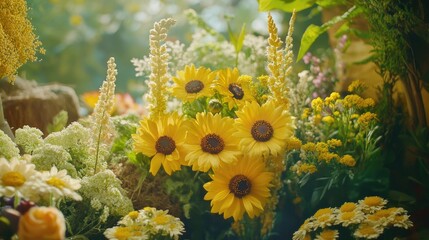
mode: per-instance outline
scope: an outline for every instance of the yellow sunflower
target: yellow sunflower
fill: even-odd
[[[186,131],[183,130],[185,124],[177,114],[173,114],[168,116],[162,116],[155,120],[149,119],[142,120],[136,134],[131,135],[134,141],[134,150],[143,154],[149,157],[152,157],[150,167],[150,172],[155,176],[161,165],[169,176],[173,171],[180,170],[180,167],[184,162],[185,153],[183,147],[186,136]]]
[[[231,69],[230,68],[220,71],[218,81],[216,85],[216,88],[223,97],[223,101],[227,102],[230,110],[235,106],[241,107],[245,102],[249,102],[254,100],[250,90],[250,83],[251,77],[246,77],[244,76],[240,77],[239,72],[237,68]]]
[[[234,124],[234,120],[228,117],[223,117],[219,114],[214,115],[211,113],[198,113],[195,120],[190,124],[186,143],[185,147],[187,154],[185,159],[194,171],[197,170],[206,172],[211,168],[216,169],[225,163],[234,163],[241,152],[238,146],[239,140],[232,135],[235,131]]]
[[[173,88],[173,95],[178,98],[185,102],[191,102],[200,97],[206,96],[210,96],[213,94],[213,90],[214,80],[216,76],[216,73],[205,67],[200,67],[196,69],[194,65],[189,65],[191,66],[186,66],[184,70],[177,72],[177,76],[172,78],[175,84]]]
[[[216,213],[223,214],[225,219],[232,216],[235,221],[241,220],[245,212],[246,212],[250,218],[257,216],[262,212],[264,207],[270,196],[270,189],[269,191],[270,182],[273,177],[273,173],[265,171],[265,164],[261,158],[252,158],[247,155],[243,155],[243,157],[238,160],[237,164],[225,164],[218,169],[211,175],[212,181],[203,185],[207,192],[203,199],[207,200],[211,200],[211,212]]]
[[[281,106],[276,106],[273,101],[269,101],[261,106],[255,101],[248,103],[240,110],[236,112],[237,117],[236,122],[237,131],[236,136],[241,139],[240,144],[242,151],[247,153],[252,156],[264,154],[271,154],[275,156],[284,150],[288,138],[292,137],[294,129],[293,120],[289,113]]]

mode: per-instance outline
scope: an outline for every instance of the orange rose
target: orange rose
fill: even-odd
[[[22,216],[19,222],[18,232],[18,236],[20,240],[61,240],[65,239],[65,230],[66,230],[64,217],[62,213],[57,209],[53,207],[32,207],[29,211]]]

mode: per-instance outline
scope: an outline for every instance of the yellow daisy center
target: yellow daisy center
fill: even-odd
[[[348,203],[344,203],[340,208],[340,211],[343,212],[350,212],[356,209],[356,204],[351,202],[346,202]]]
[[[160,216],[156,216],[153,220],[157,225],[163,225],[169,222],[169,218],[167,216],[163,215],[158,215]]]
[[[228,90],[232,93],[234,98],[240,100],[244,97],[244,93],[243,89],[239,85],[235,83],[230,83],[232,84],[229,84]]]
[[[332,209],[328,208],[321,208],[323,209],[319,209],[314,215],[314,217],[318,218],[319,217],[326,214],[332,214]]]
[[[3,185],[8,186],[18,187],[21,186],[25,183],[26,179],[21,173],[13,171],[12,171],[4,174],[1,179],[3,184]]]
[[[353,219],[356,215],[355,212],[351,211],[353,212],[346,212],[342,213],[340,219],[341,217],[341,220],[345,221],[349,221]]]
[[[66,185],[66,183],[61,179],[56,177],[52,177],[46,181],[46,183],[57,188],[61,189],[65,187]]]
[[[383,201],[383,199],[379,197],[375,196],[371,197],[365,197],[364,201],[365,205],[370,206],[378,206],[382,205]]]
[[[114,234],[115,238],[120,239],[127,239],[132,236],[132,235],[129,228],[127,227],[117,227],[115,232]]]
[[[265,142],[269,141],[272,137],[274,132],[274,130],[270,123],[267,122],[263,120],[257,120],[253,125],[251,129],[251,133],[253,138],[257,141],[261,142]]]
[[[322,239],[334,239],[336,238],[338,233],[336,232],[338,231],[330,230],[324,230],[324,231],[320,233],[321,240]]]
[[[185,89],[187,93],[197,93],[201,91],[204,87],[204,85],[202,81],[198,80],[192,80],[185,84]]]
[[[242,198],[250,193],[252,184],[251,185],[251,181],[246,176],[239,174],[241,175],[237,175],[232,178],[229,183],[229,188],[230,190],[236,197],[241,198]]]
[[[219,136],[215,134],[208,134],[201,139],[201,141],[200,145],[203,151],[206,152],[213,154],[217,154],[221,152],[224,149],[225,145],[223,139]]]
[[[128,213],[128,216],[132,219],[134,220],[137,219],[138,215],[139,217],[139,212],[137,211],[132,211]]]
[[[165,155],[170,155],[175,149],[176,148],[175,141],[171,138],[167,136],[162,136],[156,141],[155,148],[159,154],[160,153],[161,153]]]
[[[363,226],[361,225],[357,231],[362,235],[364,236],[368,236],[376,234],[378,234],[376,230],[373,226],[369,225],[363,225]]]

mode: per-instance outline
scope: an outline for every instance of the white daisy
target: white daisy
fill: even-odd
[[[65,197],[69,197],[77,201],[83,200],[82,198],[76,191],[81,188],[80,180],[71,178],[71,176],[67,175],[67,170],[62,170],[58,171],[58,170],[54,165],[50,171],[46,171],[42,172],[38,179],[39,179],[38,184],[34,185],[33,188],[38,188],[41,193],[43,197],[48,196],[51,194],[55,199],[59,199]]]
[[[27,199],[32,201],[36,200],[33,198],[36,196],[35,192],[31,187],[34,183],[31,177],[36,175],[36,179],[39,174],[35,169],[35,165],[23,160],[19,160],[18,158],[13,158],[9,161],[4,158],[0,158],[0,197],[2,196],[11,197],[15,196]]]

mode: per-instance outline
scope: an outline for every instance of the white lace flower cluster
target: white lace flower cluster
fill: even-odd
[[[110,240],[114,240],[119,239],[120,236],[128,236],[128,239],[158,239],[161,237],[169,237],[172,239],[178,239],[180,235],[184,232],[184,224],[180,220],[180,219],[168,214],[168,210],[158,210],[152,207],[145,207],[144,209],[137,211],[131,211],[118,222],[118,226],[112,228],[108,228],[103,234]]]

